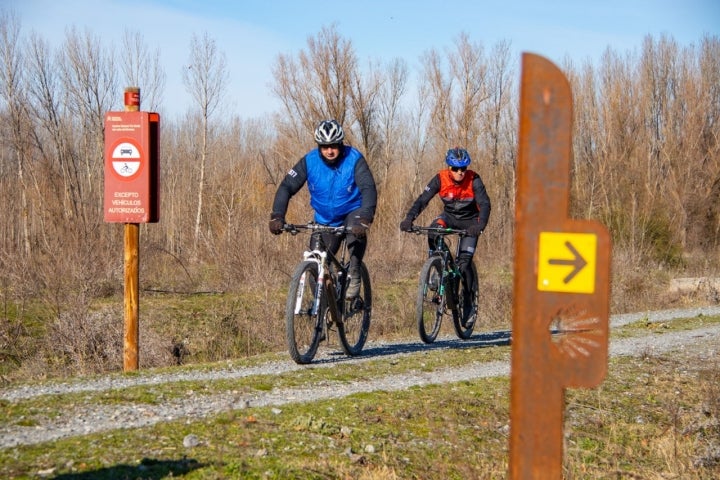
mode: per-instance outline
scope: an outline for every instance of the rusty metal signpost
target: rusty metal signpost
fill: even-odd
[[[519,145],[515,223],[514,303],[513,308],[511,379],[511,417],[509,471],[511,479],[562,479],[564,391],[569,387],[595,387],[606,375],[608,351],[610,241],[608,231],[597,221],[568,219],[572,116],[572,95],[568,81],[559,69],[545,58],[525,52],[522,58]]]

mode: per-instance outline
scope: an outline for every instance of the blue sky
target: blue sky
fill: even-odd
[[[509,41],[518,64],[521,52],[535,52],[559,64],[567,56],[580,63],[587,61],[596,62],[607,47],[622,53],[639,50],[646,35],[669,34],[682,46],[698,43],[703,34],[720,35],[720,0],[547,0],[543,1],[433,0],[357,0],[353,1],[253,0],[192,1],[188,0],[0,0],[0,7],[18,12],[24,35],[34,31],[57,48],[62,42],[67,28],[75,25],[82,33],[86,29],[119,48],[125,29],[140,31],[150,48],[158,48],[167,74],[167,88],[164,98],[165,112],[173,116],[183,114],[190,104],[179,73],[188,59],[188,47],[193,34],[200,36],[207,32],[226,56],[230,76],[228,110],[245,118],[259,116],[277,109],[278,103],[270,91],[272,66],[278,54],[295,54],[306,47],[308,37],[316,35],[323,28],[335,24],[343,37],[352,41],[359,59],[386,62],[398,57],[406,61],[414,78],[418,74],[422,54],[432,48],[442,52],[453,47],[460,32],[467,33],[471,42],[482,44],[488,52],[498,41]]]

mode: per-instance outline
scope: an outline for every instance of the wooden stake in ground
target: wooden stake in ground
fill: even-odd
[[[124,372],[139,370],[139,356],[138,352],[139,336],[139,223],[124,223],[124,230],[124,364]],[[140,111],[140,89],[136,87],[127,87],[125,91],[124,99],[125,111]]]

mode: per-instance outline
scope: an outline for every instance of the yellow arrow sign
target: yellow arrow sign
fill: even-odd
[[[539,238],[538,273],[538,290],[559,292],[592,294],[595,290],[597,244],[597,238],[596,234],[557,232],[541,232]]]

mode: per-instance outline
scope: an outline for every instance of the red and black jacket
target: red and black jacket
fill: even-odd
[[[439,195],[444,205],[444,213],[459,221],[468,220],[476,218],[483,230],[488,223],[491,207],[490,200],[483,182],[478,173],[468,169],[460,182],[455,182],[449,169],[444,169],[432,178],[423,191],[410,208],[407,215],[414,220],[424,210],[435,195]]]

